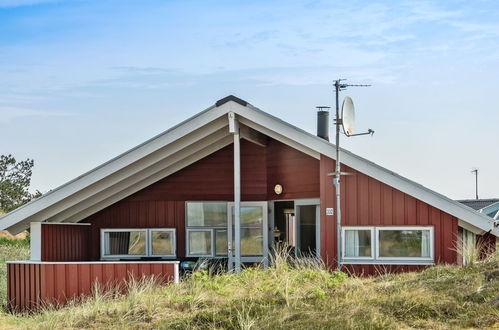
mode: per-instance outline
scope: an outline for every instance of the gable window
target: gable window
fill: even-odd
[[[187,256],[205,256],[209,257],[213,255],[213,229],[187,229]]]
[[[129,259],[145,257],[166,257],[170,258],[176,256],[176,240],[175,229],[171,228],[157,228],[151,229],[134,228],[130,229],[101,229],[101,259]]]
[[[422,226],[414,227],[400,227],[385,226],[381,227],[342,227],[342,234],[343,258],[346,263],[427,263],[433,262],[433,245],[434,247],[433,227],[426,227]]]

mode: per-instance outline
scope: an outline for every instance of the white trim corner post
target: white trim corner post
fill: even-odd
[[[42,243],[41,230],[42,223],[40,222],[31,222],[30,225],[30,260],[33,261],[41,261],[41,249]]]
[[[239,123],[234,112],[228,112],[229,129],[229,133],[233,134],[234,138],[234,239],[235,243],[234,254],[234,269],[237,274],[241,271],[241,239],[240,235],[241,231],[240,221],[241,209],[241,186],[240,163],[240,136]],[[228,237],[228,241],[230,242],[232,238]],[[229,254],[233,253],[229,248]],[[228,219],[228,221],[232,221],[232,219]],[[230,257],[228,262],[230,263]],[[231,268],[230,264],[229,268]]]

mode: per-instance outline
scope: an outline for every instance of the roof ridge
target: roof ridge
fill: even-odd
[[[216,100],[215,106],[218,107],[230,101],[233,101],[243,106],[247,106],[249,104],[248,102],[237,97],[233,95],[229,95],[217,101]]]

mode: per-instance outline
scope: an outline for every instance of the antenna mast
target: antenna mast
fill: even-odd
[[[342,255],[341,250],[342,246],[341,237],[341,199],[340,188],[341,176],[340,151],[340,127],[343,123],[340,117],[339,106],[339,92],[344,90],[348,87],[369,87],[372,85],[358,84],[346,84],[341,82],[347,79],[337,79],[334,83],[335,90],[336,110],[335,116],[336,134],[336,139],[335,143],[336,147],[336,164],[335,177],[333,181],[336,188],[336,209],[337,231],[337,266],[338,270],[341,270],[342,262]],[[374,134],[373,130],[369,129],[368,132],[357,134],[350,134],[346,136],[354,136],[370,134]]]

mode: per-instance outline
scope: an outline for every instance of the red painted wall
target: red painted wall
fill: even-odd
[[[41,261],[77,261],[88,260],[89,256],[89,242],[90,226],[84,225],[65,224],[61,223],[57,224],[53,224],[41,223]]]
[[[132,278],[140,279],[144,276],[156,276],[161,283],[174,282],[174,264],[158,263],[96,263],[79,264],[73,263],[69,264],[61,263],[9,263],[7,276],[9,311],[30,311],[47,304],[63,305],[72,299],[91,294],[93,286],[97,283],[105,290],[124,283]]]
[[[267,200],[310,198],[319,198],[320,192],[319,172],[320,162],[317,160],[297,150],[275,141],[274,141],[267,146]],[[274,188],[277,183],[283,185],[283,192],[279,196],[275,194]]]
[[[84,223],[92,223],[90,238],[90,260],[98,260],[100,256],[100,228],[177,228],[177,257],[185,257],[185,201],[233,201],[233,145],[228,146],[173,174],[83,220]],[[319,198],[319,161],[277,141],[271,139],[265,148],[242,139],[241,144],[241,181],[243,201],[264,201],[277,199],[308,198]],[[276,195],[273,188],[277,182],[285,188],[283,194]]]
[[[342,171],[354,173],[354,175],[342,177],[341,193],[342,201],[342,225],[350,226],[409,225],[425,225],[434,226],[435,244],[435,263],[457,263],[457,254],[455,250],[457,243],[458,227],[456,218],[383,183],[377,180],[346,166],[342,166]],[[336,254],[336,216],[326,216],[326,208],[336,208],[335,188],[332,182],[332,177],[328,177],[327,173],[333,172],[335,168],[335,161],[322,155],[320,163],[321,187],[321,254],[331,267],[335,266]],[[378,272],[376,267],[371,265],[356,265],[348,267],[358,273],[364,273],[369,274]],[[403,270],[407,268],[419,268],[414,266],[394,267],[383,266],[384,271],[391,269],[396,270]]]

